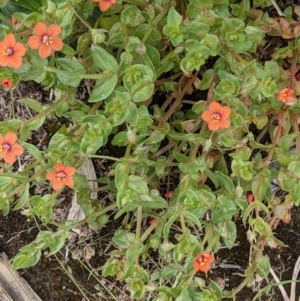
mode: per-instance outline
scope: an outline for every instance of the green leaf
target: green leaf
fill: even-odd
[[[103,80],[101,80],[97,81],[96,86],[93,90],[91,95],[88,101],[91,103],[97,102],[105,99],[112,93],[118,81],[118,77],[116,74],[112,74],[111,76],[106,78]]]
[[[44,115],[36,119],[34,119],[26,123],[26,127],[27,126],[29,130],[36,130],[42,126],[46,119],[46,116]]]
[[[251,189],[255,199],[259,201],[263,201],[270,187],[270,179],[262,174],[263,175],[257,175],[252,181],[252,187]]]
[[[151,97],[153,93],[154,89],[154,83],[155,77],[154,73],[150,67],[145,65],[139,64],[130,67],[126,72],[123,78],[123,82],[125,87],[129,91],[132,96],[132,100],[135,102],[139,102],[144,101]]]
[[[25,104],[33,110],[38,113],[43,113],[43,109],[41,103],[34,99],[28,98],[21,98],[23,99],[19,99],[18,102],[21,103]]]
[[[42,160],[43,158],[42,154],[41,153],[38,148],[31,144],[24,142],[19,143],[31,154],[34,158]]]
[[[122,227],[117,229],[112,239],[113,243],[117,245],[120,248],[128,248],[134,241],[135,237],[133,233],[130,233]]]
[[[16,255],[12,260],[12,269],[15,270],[22,268],[26,268],[32,266],[34,266],[39,260],[41,256],[41,250],[33,250],[30,252],[22,252]]]
[[[48,252],[47,256],[48,257],[58,252],[64,245],[66,238],[67,240],[68,235],[68,231],[58,230],[58,232],[56,233],[52,233],[52,239],[54,239],[49,241],[52,241],[48,243],[48,247],[50,248],[49,254]]]
[[[22,196],[14,207],[13,210],[17,210],[23,207],[27,202],[29,198],[29,183],[26,183],[24,191]]]
[[[92,45],[92,54],[95,68],[100,70],[103,71],[110,71],[113,73],[117,73],[118,71],[118,64],[115,58],[105,50],[99,46]]]
[[[209,69],[204,72],[203,77],[200,83],[199,88],[201,90],[206,90],[210,87],[212,82],[214,78],[214,76],[215,74],[213,69]]]
[[[82,79],[82,75],[86,73],[84,68],[77,60],[73,59],[62,58],[58,58],[57,60],[56,58],[56,63],[61,67],[62,71],[57,71],[57,76],[62,83],[69,86],[76,87],[80,84],[80,82]]]
[[[161,272],[161,280],[165,280],[170,278],[173,277],[177,276],[180,269],[181,271],[182,267],[182,266],[178,264],[174,263],[167,264],[169,265],[164,266]]]
[[[145,19],[143,17],[141,12],[136,5],[126,5],[124,9],[122,11],[120,17],[120,21],[124,24],[125,24],[129,26],[135,27],[143,23],[144,23]]]
[[[165,239],[168,240],[169,236],[169,234],[171,227],[175,221],[179,218],[179,214],[173,214],[169,219],[167,223],[164,226],[163,230],[163,234]]]
[[[283,152],[287,153],[289,150],[291,146],[298,134],[296,133],[291,133],[293,134],[284,135],[280,140],[280,147],[282,148]]]
[[[257,261],[257,271],[258,275],[262,278],[264,278],[269,274],[270,270],[271,267],[269,258],[267,256],[263,256],[261,255]]]
[[[183,32],[182,27],[183,29],[182,22],[182,17],[172,6],[168,14],[167,21],[167,25],[164,26],[163,31],[164,34],[169,37],[172,43],[175,47],[179,45],[182,41],[183,37]]]

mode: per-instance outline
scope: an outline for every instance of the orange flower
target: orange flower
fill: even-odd
[[[281,90],[277,93],[277,99],[287,105],[293,104],[294,98],[294,91],[292,89],[288,88],[285,88]]]
[[[165,198],[169,199],[170,198],[173,196],[174,192],[174,190],[171,190],[166,193],[165,194]]]
[[[152,224],[156,223],[156,219],[155,218],[151,218],[148,222],[149,225],[153,225]]]
[[[19,69],[21,67],[22,63],[22,58],[25,54],[26,53],[26,49],[24,45],[22,43],[16,42],[15,36],[11,33],[7,35],[6,35],[4,39],[4,41],[0,41],[0,66],[5,67],[9,66],[15,69]]]
[[[107,11],[112,5],[116,3],[116,0],[93,0],[91,1],[99,3],[99,7],[101,11]]]
[[[56,170],[46,174],[46,179],[50,181],[52,181],[52,187],[54,190],[58,190],[64,187],[64,185],[65,185],[71,188],[74,186],[74,181],[72,177],[75,174],[76,170],[74,167],[70,166],[65,166],[61,163],[57,163],[54,168]]]
[[[42,22],[37,22],[34,28],[34,33],[35,35],[30,37],[27,44],[33,49],[39,49],[39,53],[40,57],[45,58],[49,57],[51,54],[52,50],[56,51],[60,51],[63,47],[63,43],[62,41],[58,36],[61,32],[61,28],[59,25],[53,24],[51,25],[47,28],[46,24]]]
[[[254,200],[254,196],[251,191],[248,191],[247,194],[247,201],[249,204],[253,202]]]
[[[214,101],[214,102],[210,103],[209,107],[209,111],[204,111],[202,114],[202,119],[207,122],[208,122],[208,127],[211,131],[215,131],[219,129],[220,128],[229,128],[230,124],[229,120],[228,122],[228,117],[229,119],[231,113],[231,109],[228,107],[221,107],[220,103]]]
[[[13,25],[16,25],[18,22],[14,16],[12,14],[11,19],[11,21]]]
[[[16,25],[18,22],[14,16],[13,14],[11,17],[11,21],[13,25]]]
[[[197,256],[194,260],[194,270],[195,272],[200,271],[207,273],[210,269],[211,265],[214,261],[214,256],[208,253],[204,252]]]
[[[4,160],[6,163],[13,164],[16,160],[16,156],[20,156],[24,153],[24,149],[21,145],[17,144],[16,143],[16,142],[18,138],[16,134],[11,132],[8,132],[4,138],[1,134],[0,137],[0,157],[3,158],[4,156]]]
[[[1,83],[4,88],[12,88],[13,86],[13,81],[9,79],[3,79]]]

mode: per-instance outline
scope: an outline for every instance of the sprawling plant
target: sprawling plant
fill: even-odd
[[[114,248],[103,269],[103,274],[127,282],[133,298],[140,299],[149,293],[155,301],[183,300],[217,300],[233,297],[258,274],[261,278],[269,275],[270,263],[263,250],[266,244],[272,247],[285,246],[274,235],[273,230],[280,220],[285,220],[292,205],[300,204],[300,139],[298,122],[300,85],[297,77],[299,57],[299,25],[300,7],[272,10],[275,1],[261,0],[218,0],[192,0],[182,1],[160,0],[93,0],[2,1],[0,40],[0,77],[3,89],[11,91],[12,119],[0,122],[0,155],[4,164],[0,176],[0,208],[5,215],[12,209],[57,226],[56,232],[41,231],[34,242],[24,247],[12,260],[15,270],[37,264],[44,248],[52,255],[63,247],[70,229],[86,222],[92,226],[104,226],[113,218],[131,216],[130,223],[117,229],[112,239]],[[221,246],[231,249],[236,241],[238,220],[241,216],[251,248],[249,263],[239,286],[231,291],[222,290],[207,274]],[[31,97],[16,100],[31,108],[36,115],[27,120],[16,119],[14,112],[14,92],[20,82],[34,81],[53,93],[53,103],[44,105]],[[91,199],[88,179],[76,171],[88,160],[93,158],[110,160],[112,168],[109,178],[99,178],[100,189],[110,196],[111,204]],[[81,221],[53,222],[52,215],[60,194],[66,186],[78,192],[78,201],[87,217]],[[46,120],[54,115],[64,119],[64,125],[52,135],[47,148],[41,149],[27,141],[32,132],[42,127]],[[272,51],[268,59],[261,60],[262,53],[268,48],[268,39],[273,36],[282,37],[283,46]],[[76,98],[76,87],[90,84],[90,95],[84,102]],[[118,157],[100,155],[105,147],[124,149],[124,154]],[[33,196],[30,192],[36,184],[49,187],[48,193]],[[285,195],[282,199],[275,196],[270,185],[274,178]],[[155,252],[158,263],[149,270],[145,262],[151,252]],[[141,226],[147,217],[150,221],[148,228]],[[271,166],[272,161],[277,161],[277,169]],[[117,213],[108,216],[110,209]],[[268,11],[272,12],[276,19],[269,16]],[[296,151],[288,152],[293,145]]]

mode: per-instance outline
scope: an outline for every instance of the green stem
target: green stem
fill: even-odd
[[[180,220],[182,231],[185,232],[186,231],[186,227],[183,213],[181,211],[180,216]]]
[[[211,252],[211,251],[213,247],[219,239],[220,237],[220,235],[215,233],[212,240],[210,241],[208,245],[205,249],[206,252]]]
[[[60,99],[53,103],[48,107],[46,108],[48,109],[43,110],[43,112],[36,115],[30,119],[24,122],[25,126],[26,124],[30,124],[31,122],[44,116],[54,108],[59,103],[66,99],[67,96],[65,96],[61,98]]]
[[[8,200],[24,188],[22,187],[25,186],[27,183],[32,181],[46,171],[48,167],[48,164],[46,167],[42,168],[38,171],[31,177],[29,178],[27,182],[24,182],[22,183],[10,193],[6,196],[5,200]]]
[[[73,12],[82,23],[90,30],[93,28],[86,22],[86,21],[81,18],[81,17],[72,6],[71,2],[70,5],[70,6]]]
[[[137,0],[123,0],[122,2],[131,4],[139,6],[143,6],[143,7],[147,5],[148,4],[144,1],[140,0],[141,1]]]
[[[168,12],[170,8],[171,4],[172,3],[168,3],[164,8],[156,17],[153,21],[153,27],[157,26],[160,22],[165,16]],[[151,34],[151,33],[153,29],[154,28],[150,28],[143,37],[142,42],[145,43]]]
[[[142,216],[142,206],[140,205],[137,209],[137,218],[136,235],[136,244],[138,245],[140,243],[141,237],[141,232]]]
[[[234,289],[230,292],[226,294],[221,298],[223,299],[230,299],[236,296],[237,293],[243,289],[243,288],[249,281],[253,276],[253,275],[256,270],[257,265],[256,262],[253,262],[251,267],[250,270],[246,273],[250,275],[248,276],[241,282],[239,286]]]
[[[11,100],[12,114],[12,119],[15,119],[15,113],[14,106],[14,102],[13,89],[11,89],[10,92]]]
[[[142,235],[140,241],[143,242],[146,240],[151,233],[157,226],[157,224],[155,223],[153,224],[146,229],[146,230]]]
[[[108,160],[115,161],[119,162],[123,160],[118,158],[108,156],[98,155],[90,155],[89,158],[93,158],[104,159]]]
[[[105,79],[110,77],[115,73],[109,72],[104,72],[100,74],[83,74],[79,77],[82,79],[88,79],[101,80],[105,80]],[[63,71],[65,70],[62,70],[51,67],[45,67],[45,71],[49,72],[56,73]]]
[[[40,160],[36,160],[36,161],[27,166],[20,174],[22,175],[26,175],[33,167],[40,163]]]

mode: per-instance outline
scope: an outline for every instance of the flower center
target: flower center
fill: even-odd
[[[62,181],[65,181],[66,175],[63,171],[61,171],[57,173],[57,178]]]
[[[0,152],[2,152],[6,153],[10,151],[11,147],[12,146],[6,143],[5,143],[1,145],[0,146]]]
[[[52,44],[52,37],[47,35],[44,35],[42,38],[42,42],[46,44],[47,45]]]
[[[221,115],[218,113],[214,113],[212,116],[213,121],[214,123],[218,123],[221,118]]]
[[[8,56],[9,56],[13,55],[14,51],[13,52],[13,48],[9,47],[7,48],[5,45],[5,50],[3,54],[3,55]]]
[[[203,257],[199,258],[198,260],[200,264],[200,266],[204,266],[207,261],[207,258]]]

